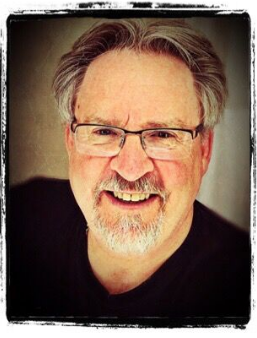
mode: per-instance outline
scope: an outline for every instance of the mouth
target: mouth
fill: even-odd
[[[149,199],[151,195],[148,193],[129,193],[117,192],[113,191],[115,192],[110,192],[115,198],[121,200],[121,201],[132,202],[138,202],[142,201],[147,200]]]
[[[147,205],[157,198],[158,198],[158,194],[144,193],[128,192],[108,191],[104,191],[105,195],[111,200],[113,204],[120,206],[131,207],[141,207]]]

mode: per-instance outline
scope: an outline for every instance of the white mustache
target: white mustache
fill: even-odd
[[[140,193],[144,193],[146,192],[152,194],[158,194],[163,200],[165,202],[167,198],[167,194],[162,187],[162,184],[156,180],[155,176],[143,177],[133,182],[127,181],[120,176],[116,175],[98,183],[95,189],[95,195],[97,202],[102,191],[106,190],[113,191],[131,191]]]

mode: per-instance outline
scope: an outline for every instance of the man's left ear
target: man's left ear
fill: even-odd
[[[71,151],[74,145],[74,141],[72,135],[71,128],[70,130],[70,126],[68,123],[65,127],[65,141],[66,149],[69,157],[71,152]]]
[[[202,175],[203,175],[207,172],[208,168],[211,158],[213,146],[214,134],[213,130],[208,130],[202,135],[201,136],[201,142],[202,160]]]

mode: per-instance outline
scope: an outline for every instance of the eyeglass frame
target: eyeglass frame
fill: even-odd
[[[120,150],[122,149],[124,145],[126,140],[126,136],[129,134],[135,135],[139,135],[140,137],[141,145],[144,150],[146,149],[146,145],[144,143],[143,136],[142,138],[142,133],[146,131],[154,131],[158,130],[163,131],[161,130],[180,131],[187,132],[191,134],[192,140],[194,140],[198,135],[200,133],[203,131],[204,127],[203,123],[201,123],[195,127],[195,129],[173,128],[167,128],[163,127],[159,128],[149,128],[136,131],[130,131],[123,128],[109,125],[105,125],[94,123],[77,123],[77,125],[75,120],[70,124],[70,128],[71,130],[74,134],[76,133],[76,129],[81,126],[91,126],[111,128],[117,129],[123,131],[124,135],[122,136],[120,146],[119,144]],[[75,126],[74,128],[74,124],[76,124]],[[118,151],[117,156],[119,153]]]

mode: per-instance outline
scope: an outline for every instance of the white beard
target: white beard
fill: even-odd
[[[105,243],[108,248],[117,253],[124,254],[143,254],[153,248],[161,234],[163,229],[163,211],[161,210],[155,219],[149,224],[144,224],[144,223],[140,214],[131,216],[127,215],[121,217],[117,217],[117,221],[112,222],[111,220],[104,218],[99,215],[99,211],[96,207],[94,210],[93,220],[94,228],[98,235]]]
[[[161,189],[161,183],[158,183],[155,177],[145,177],[140,179],[135,182],[127,182],[117,174],[117,175],[99,183],[95,189],[94,198],[94,206],[92,218],[92,230],[96,232],[95,234],[104,241],[107,247],[117,253],[128,254],[142,254],[153,248],[163,231],[165,207],[168,194]],[[127,215],[121,216],[119,213],[110,215],[103,216],[100,211],[100,206],[101,200],[100,195],[103,190],[122,191],[122,190],[145,191],[149,191],[153,193],[157,193],[160,197],[162,202],[158,214],[150,223],[146,223],[139,212],[134,215]]]

